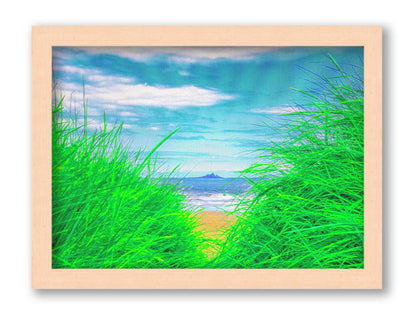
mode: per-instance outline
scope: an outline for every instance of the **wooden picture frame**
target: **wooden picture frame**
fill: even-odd
[[[337,26],[331,27],[285,26],[98,26],[34,26],[32,32],[32,208],[32,287],[38,289],[378,289],[382,288],[382,29],[377,26]],[[364,46],[365,131],[364,186],[364,269],[52,269],[51,260],[51,122],[52,49],[56,46],[263,46]]]

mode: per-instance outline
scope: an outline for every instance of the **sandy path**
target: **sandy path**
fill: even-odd
[[[232,215],[228,215],[224,212],[208,211],[203,212],[199,212],[198,215],[200,217],[198,230],[202,230],[206,233],[208,238],[212,239],[212,244],[203,250],[209,257],[213,257],[218,251],[218,243],[225,241],[225,237],[223,234],[223,230],[233,225],[237,218]]]

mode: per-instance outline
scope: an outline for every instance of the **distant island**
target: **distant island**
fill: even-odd
[[[204,176],[200,177],[201,178],[224,178],[213,173],[210,174],[208,174]]]

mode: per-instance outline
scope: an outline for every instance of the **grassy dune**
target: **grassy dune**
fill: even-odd
[[[245,175],[250,174],[260,178],[251,180],[254,200],[246,203],[249,207],[243,214],[229,234],[231,238],[218,255],[214,266],[237,268],[363,268],[363,262],[363,135],[363,82],[360,76],[355,74],[347,74],[331,57],[336,72],[333,78],[319,77],[319,92],[309,92],[301,91],[309,100],[309,104],[304,106],[303,110],[287,114],[288,124],[274,129],[278,133],[285,132],[286,136],[282,143],[271,143],[270,147],[263,149],[263,154],[257,163],[246,170]]]
[[[175,186],[160,177],[153,177],[151,153],[143,160],[139,155],[134,159],[129,158],[128,150],[118,141],[122,126],[109,127],[105,122],[102,130],[88,136],[86,122],[80,126],[76,125],[76,115],[67,119],[63,118],[63,98],[53,106],[52,197],[52,260],[53,268],[190,268],[198,266],[205,261],[205,256],[201,249],[205,239],[201,232],[195,231],[198,219],[186,207],[184,196],[176,190]]]

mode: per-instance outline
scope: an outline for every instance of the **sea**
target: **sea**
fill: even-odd
[[[247,192],[250,188],[250,184],[243,178],[185,178],[177,181],[187,197],[188,203],[192,206],[202,210],[203,211],[233,211],[242,198],[245,197]]]

